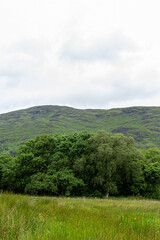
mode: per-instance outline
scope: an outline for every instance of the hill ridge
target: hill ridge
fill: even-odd
[[[155,106],[151,107],[145,106],[135,106],[124,108],[100,109],[79,109],[67,106],[51,105],[43,105],[41,106],[36,106],[6,113],[0,114],[0,151],[6,150],[13,151],[17,150],[18,146],[26,142],[27,140],[43,133],[70,133],[78,131],[85,131],[83,130],[92,131],[102,130],[115,133],[122,133],[128,136],[134,137],[137,142],[137,146],[142,148],[155,147],[160,147],[160,107]]]

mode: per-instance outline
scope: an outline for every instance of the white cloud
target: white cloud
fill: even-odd
[[[136,49],[135,48],[134,44],[128,39],[124,36],[122,34],[114,33],[113,35],[109,36],[109,38],[104,40],[100,39],[97,43],[93,43],[89,46],[85,47],[79,42],[73,41],[75,39],[71,39],[68,44],[65,45],[63,51],[62,49],[62,53],[61,57],[72,62],[79,61],[95,61],[102,60],[111,62],[114,61],[118,60],[120,56],[120,54],[127,52],[131,52]]]
[[[6,112],[11,110],[35,105],[50,104],[54,104],[69,105],[74,107],[89,108],[99,107],[99,108],[122,107],[134,105],[158,105],[160,101],[160,69],[159,71],[160,59],[159,55],[160,49],[160,35],[158,30],[160,18],[158,10],[159,6],[159,1],[117,0],[110,1],[100,0],[70,0],[66,1],[62,0],[30,0],[26,1],[22,0],[6,0],[2,2],[0,10],[0,27],[1,31],[0,46],[0,88],[1,92],[0,99],[0,112]]]

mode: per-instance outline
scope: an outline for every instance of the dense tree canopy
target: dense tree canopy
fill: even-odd
[[[97,196],[99,197],[113,195],[119,195],[123,196],[139,194],[148,197],[160,198],[160,150],[156,149],[150,149],[146,151],[141,151],[137,149],[133,138],[125,136],[121,134],[113,134],[102,131],[95,133],[84,132],[61,135],[53,135],[45,134],[37,137],[33,140],[29,140],[26,144],[20,146],[16,157],[11,156],[9,153],[2,153],[0,156],[0,189],[21,193],[44,195],[67,196]]]

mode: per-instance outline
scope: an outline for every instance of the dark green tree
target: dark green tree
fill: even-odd
[[[2,152],[0,155],[0,189],[6,190],[8,191],[12,191],[13,189],[13,184],[15,180],[15,172],[16,160],[15,158],[11,156],[9,152]]]
[[[143,151],[145,155],[145,159],[141,162],[143,173],[143,180],[141,186],[141,194],[146,197],[151,198],[160,198],[160,150],[158,149],[150,149]]]
[[[121,134],[114,134],[108,133],[104,131],[99,131],[98,133],[93,135],[89,140],[90,144],[89,143],[90,152],[89,161],[90,165],[94,165],[91,169],[92,176],[91,181],[93,184],[94,188],[97,188],[97,190],[107,197],[111,194],[116,194],[129,195],[134,193],[138,191],[135,185],[140,181],[141,177],[141,165],[139,162],[142,157],[135,145],[133,138],[129,138]]]

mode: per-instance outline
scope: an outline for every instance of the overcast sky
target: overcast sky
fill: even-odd
[[[160,4],[160,0],[26,0],[0,0],[0,113],[6,112],[38,105],[64,105],[79,108],[102,108],[106,109],[113,108],[133,106],[160,106],[160,13],[159,15]]]

